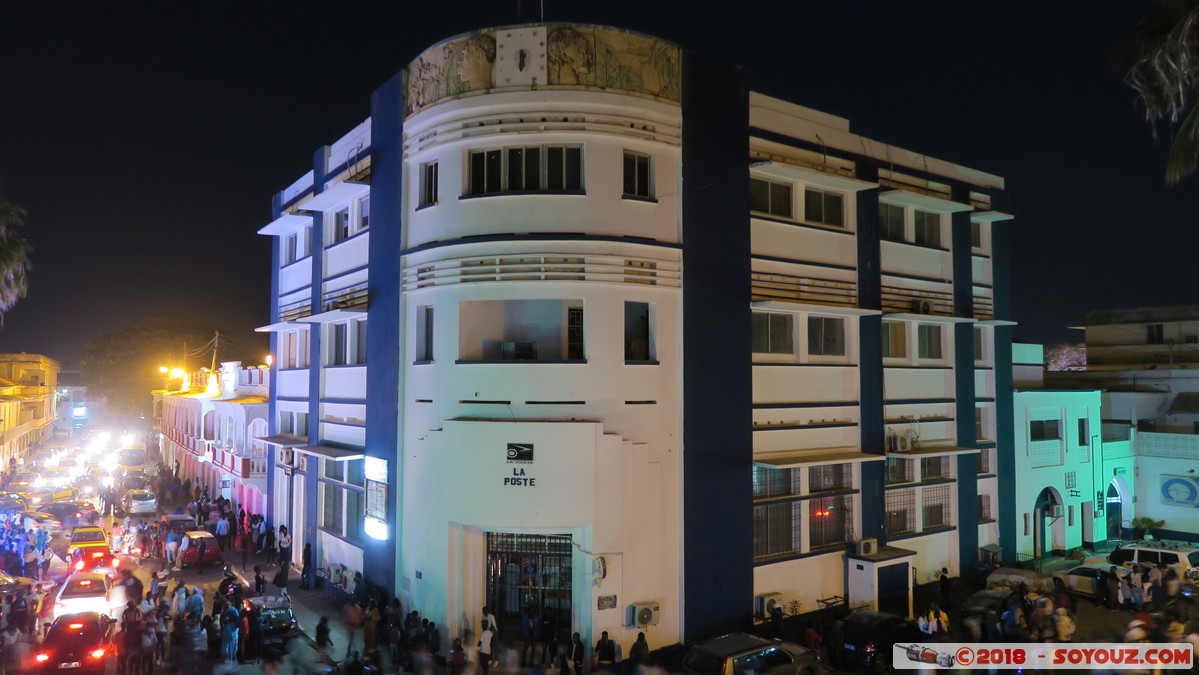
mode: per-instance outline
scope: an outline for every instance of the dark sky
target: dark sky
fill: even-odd
[[[211,316],[226,325],[248,359],[261,358],[266,342],[251,329],[268,322],[269,241],[255,232],[270,220],[271,196],[310,169],[313,150],[336,140],[369,114],[369,93],[426,47],[444,38],[476,28],[537,20],[538,2],[517,0],[415,2],[177,1],[131,3],[11,0],[0,25],[0,193],[28,209],[26,233],[36,247],[30,295],[3,319],[0,350],[42,352],[75,367],[88,340],[139,319],[173,310]],[[1078,338],[1064,326],[1078,324],[1090,309],[1194,302],[1191,243],[1199,202],[1196,178],[1166,189],[1161,178],[1164,158],[1123,82],[1125,36],[1137,19],[1153,7],[1147,2],[1078,0],[805,2],[801,0],[712,3],[649,0],[593,2],[545,1],[546,20],[606,23],[667,38],[700,52],[749,68],[753,89],[851,119],[852,130],[876,139],[1006,177],[1015,233],[1014,282],[1019,340],[1049,342]]]

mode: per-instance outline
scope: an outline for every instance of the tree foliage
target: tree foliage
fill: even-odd
[[[24,211],[0,195],[0,318],[28,293],[28,273],[31,268],[30,255],[32,248],[29,242],[17,234],[19,227],[24,224]]]
[[[1046,369],[1050,371],[1064,371],[1085,370],[1087,365],[1085,344],[1080,343],[1075,344],[1057,344],[1047,347],[1045,357]]]
[[[82,364],[82,377],[90,395],[103,400],[110,414],[135,416],[148,415],[152,402],[151,390],[164,388],[164,379],[159,367],[179,367],[189,372],[211,365],[211,354],[191,355],[213,339],[217,332],[225,333],[211,320],[191,314],[175,313],[142,320],[91,341],[85,346]],[[217,357],[218,364],[224,357],[228,346],[223,341]]]
[[[1133,63],[1124,80],[1138,95],[1146,117],[1156,136],[1159,126],[1165,126],[1173,135],[1168,154],[1165,178],[1172,185],[1199,168],[1199,113],[1194,104],[1199,91],[1199,0],[1159,0],[1160,10],[1137,24],[1130,38],[1134,50]]]

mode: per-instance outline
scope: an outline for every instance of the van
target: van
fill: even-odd
[[[1199,547],[1185,544],[1174,544],[1158,541],[1142,541],[1119,547],[1107,557],[1112,564],[1128,567],[1139,565],[1156,567],[1159,563],[1175,569],[1181,579],[1199,580]]]
[[[737,633],[709,640],[691,647],[683,661],[683,669],[693,675],[747,675],[752,672],[767,675],[815,675],[818,669],[816,654],[801,646],[780,640],[769,640],[745,633]]]

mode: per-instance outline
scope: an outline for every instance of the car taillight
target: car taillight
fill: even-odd
[[[868,642],[864,647],[864,651],[868,652],[872,652],[876,651],[876,644],[873,642]]]
[[[115,567],[119,567],[121,563],[120,559],[114,557],[112,561],[112,566]]]
[[[80,571],[83,570],[84,566],[84,562],[81,560],[76,562],[75,567],[76,571]]]
[[[49,660],[50,657],[48,653],[43,652],[39,653],[35,656],[35,660],[39,663],[43,663]]]
[[[105,648],[100,648],[91,652],[91,656],[94,658],[101,658],[105,656],[106,652]]]

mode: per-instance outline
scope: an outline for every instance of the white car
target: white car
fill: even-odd
[[[125,497],[123,501],[123,507],[126,513],[133,514],[156,514],[158,506],[155,495],[151,490],[130,490]]]
[[[1075,593],[1086,595],[1095,596],[1100,583],[1106,583],[1106,577],[1102,575],[1110,570],[1114,566],[1107,564],[1084,563],[1054,575],[1053,580],[1055,590],[1065,590]],[[1129,574],[1130,570],[1121,566],[1115,566],[1118,575],[1121,580]]]
[[[106,573],[75,573],[68,577],[62,584],[56,596],[53,611],[54,618],[67,614],[82,612],[96,612],[114,619],[118,617],[122,608],[114,597],[112,581]]]

